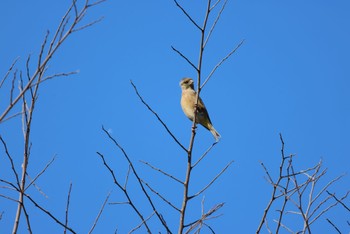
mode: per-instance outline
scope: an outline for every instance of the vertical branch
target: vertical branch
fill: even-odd
[[[186,175],[184,183],[184,190],[182,204],[180,212],[180,221],[178,233],[183,233],[185,221],[185,216],[186,212],[187,204],[189,200],[189,185],[191,176],[192,166],[192,153],[196,131],[196,121],[198,110],[198,104],[200,89],[201,73],[203,57],[204,45],[205,35],[205,31],[210,12],[211,0],[208,0],[206,13],[204,19],[203,26],[200,28],[201,34],[199,53],[197,72],[197,84],[196,103],[194,113],[193,123],[192,128],[192,132],[189,145],[187,154],[187,158]]]
[[[68,218],[69,211],[70,199],[72,187],[72,183],[70,183],[69,189],[67,197],[67,201],[65,215],[65,221],[64,234],[66,234],[67,230],[68,222],[69,219]]]

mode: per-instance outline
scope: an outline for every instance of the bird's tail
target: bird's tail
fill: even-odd
[[[215,138],[216,142],[218,142],[221,136],[215,129],[212,125],[210,129],[209,129],[212,134]]]

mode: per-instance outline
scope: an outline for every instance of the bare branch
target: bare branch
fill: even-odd
[[[34,179],[32,179],[30,183],[26,186],[25,190],[27,190],[31,185],[35,183],[35,182],[47,169],[54,161],[56,158],[56,154],[46,165],[41,172],[36,175]]]
[[[172,45],[171,48],[183,58],[198,72],[198,69],[186,56],[174,47]]]
[[[180,4],[175,0],[174,1],[177,7],[181,9],[181,10],[186,16],[193,24],[194,25],[200,30],[202,31],[203,30],[192,18]]]
[[[69,189],[67,197],[66,209],[65,216],[65,226],[66,226],[68,226],[68,216],[69,212],[70,198],[72,187],[72,183],[70,183]],[[66,234],[67,230],[66,227],[64,229],[64,234]]]
[[[336,231],[340,234],[342,234],[340,230],[336,227],[336,225],[327,218],[326,219]]]
[[[34,205],[46,214],[51,218],[57,223],[66,229],[73,233],[76,233],[73,229],[65,225],[65,224],[60,221],[53,215],[48,211],[41,206],[30,197],[29,195],[25,194],[23,195],[30,200]]]
[[[214,207],[210,209],[207,213],[201,215],[203,216],[198,220],[189,224],[184,226],[190,226],[190,228],[185,232],[188,233],[189,233],[199,226],[203,224],[204,224],[205,221],[209,219],[212,214],[213,214],[223,207],[224,203],[221,203],[214,206]],[[219,216],[214,216],[216,217],[211,217],[212,218],[216,218]]]
[[[151,187],[148,183],[142,180],[143,183],[154,193],[159,197],[165,202],[173,208],[179,212],[180,212],[180,209],[179,209],[168,200],[158,192]]]
[[[18,188],[20,187],[20,183],[19,176],[17,172],[14,164],[13,159],[8,150],[7,145],[5,141],[0,134],[0,140],[2,143],[4,147],[5,151],[5,153],[7,157],[8,158],[11,165],[11,168],[15,177]]]
[[[131,168],[131,167],[129,164],[127,174],[125,180],[124,187],[123,185],[124,189],[126,189],[129,177]]]
[[[343,198],[339,199],[333,194],[332,195],[329,191],[325,191],[330,195],[339,203],[346,209],[350,212],[350,208],[343,203],[342,200],[349,195],[350,191],[347,192]]]
[[[206,47],[206,45],[208,42],[215,27],[220,18],[221,15],[226,5],[228,0],[225,0],[225,1],[218,14],[208,34],[206,38],[204,43],[204,47]],[[212,6],[214,7],[211,7],[210,11],[221,1],[219,0]]]
[[[139,161],[141,162],[155,170],[165,175],[179,183],[183,185],[183,182],[172,175],[168,173],[167,173],[160,169],[155,167],[149,163],[141,160]]]
[[[131,83],[137,95],[143,104],[155,115],[158,120],[164,127],[169,134],[174,140],[183,150],[187,152],[187,150],[177,139],[169,129],[166,124],[162,121],[158,114],[146,103],[139,93],[136,87],[132,81],[131,82]]]
[[[0,90],[3,84],[6,80],[9,75],[17,62],[19,59],[19,57],[17,57],[11,65],[9,69],[7,71],[5,75],[1,81],[0,84]]]
[[[72,30],[72,32],[75,32],[80,31],[86,28],[93,26],[93,25],[98,23],[102,21],[104,18],[105,17],[100,17],[99,19],[95,20],[94,21],[84,25],[78,28]]]
[[[121,146],[109,133],[102,125],[102,130],[106,133],[108,137],[122,153],[129,164],[133,173],[137,180],[140,186],[142,191],[146,197],[148,201],[156,215],[163,226],[169,233],[171,232],[165,221],[161,215],[158,212],[152,200],[145,189],[143,185],[142,181],[133,165],[133,164],[129,157],[125,151]]]
[[[191,199],[201,194],[202,193],[212,185],[226,170],[233,162],[234,161],[229,162],[220,172],[220,173],[215,176],[210,183],[209,183],[201,190],[195,194],[189,197],[189,199]]]
[[[99,219],[103,211],[108,200],[110,196],[111,192],[109,192],[102,206],[101,207],[101,208],[93,224],[93,225],[88,233],[91,234],[96,226]]]
[[[201,86],[201,90],[202,89],[212,76],[215,72],[221,65],[224,62],[234,53],[238,50],[238,49],[244,42],[244,40],[242,40],[237,46],[222,59],[213,69],[205,80]]]
[[[126,189],[122,186],[121,185],[116,178],[114,172],[107,163],[102,153],[97,152],[97,153],[101,158],[105,167],[107,168],[110,173],[112,177],[114,182],[118,187],[124,194],[128,201],[129,202],[117,203],[113,203],[116,204],[127,204],[131,206],[133,210],[134,210],[141,220],[144,223],[148,233],[151,233],[151,231],[148,225],[143,216],[136,206],[135,206]]]
[[[202,158],[203,160],[211,150],[218,142],[219,141],[217,141],[213,143],[204,153],[197,161],[197,162],[193,164],[192,168],[196,167],[199,162],[201,162]]]
[[[139,225],[134,228],[129,232],[127,233],[129,234],[133,233],[135,231],[141,227],[141,226],[145,224],[145,222],[149,220],[155,213],[155,210],[151,215],[141,222]]]

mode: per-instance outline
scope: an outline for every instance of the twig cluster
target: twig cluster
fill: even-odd
[[[294,154],[286,156],[284,150],[284,142],[281,134],[280,136],[281,144],[282,144],[281,153],[281,163],[279,167],[278,179],[274,180],[265,165],[261,161],[261,165],[265,172],[267,181],[273,188],[270,200],[265,209],[256,233],[260,233],[265,223],[268,233],[279,233],[281,229],[293,233],[311,233],[312,225],[318,220],[327,212],[336,205],[343,204],[343,200],[348,196],[349,192],[339,199],[333,194],[328,191],[331,185],[343,177],[343,175],[336,177],[321,187],[322,180],[326,174],[327,169],[322,169],[322,161],[318,162],[315,166],[302,170],[296,170],[294,164]],[[294,230],[296,225],[287,225],[289,215],[296,215],[302,223],[302,229]],[[275,225],[274,232],[268,222],[269,214],[273,215],[271,211],[274,206],[277,212],[277,217],[272,219]]]

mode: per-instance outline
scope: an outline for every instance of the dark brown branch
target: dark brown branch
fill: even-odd
[[[19,176],[14,165],[14,163],[12,157],[9,152],[7,146],[6,142],[4,140],[0,134],[0,140],[2,143],[4,147],[5,151],[5,153],[7,157],[8,158],[11,165],[11,168],[15,177],[18,188],[20,187],[20,183]]]
[[[330,223],[333,228],[340,234],[342,234],[340,230],[338,229],[336,225],[327,218],[325,219],[329,222],[327,223]]]
[[[339,203],[346,209],[350,212],[350,208],[343,203],[342,200],[345,198],[338,199],[333,193],[332,195],[329,191],[325,191],[330,195]],[[345,195],[346,198],[350,192],[349,190]]]
[[[76,233],[73,229],[67,226],[63,223],[60,221],[53,215],[48,211],[41,206],[28,195],[26,194],[23,195],[30,200],[34,205],[35,206],[39,209],[46,214],[57,223],[63,227],[64,228],[68,230],[73,233]]]
[[[132,81],[130,81],[137,95],[141,101],[148,109],[150,111],[155,115],[158,120],[164,127],[169,134],[174,140],[183,150],[187,152],[187,150],[177,139],[169,129],[166,124],[162,121],[158,114],[146,103],[139,93],[136,87]]]
[[[174,47],[172,46],[170,47],[184,59],[198,72],[198,69],[186,56]]]
[[[180,4],[175,0],[174,1],[177,7],[181,9],[181,10],[186,16],[193,24],[194,25],[200,30],[202,30],[202,29],[192,18]]]

